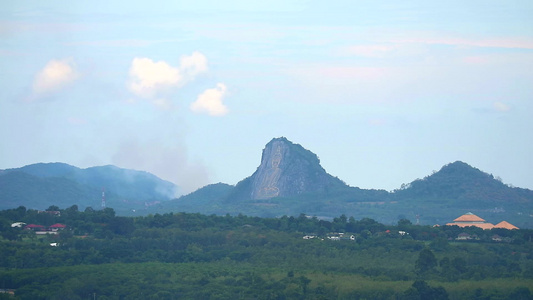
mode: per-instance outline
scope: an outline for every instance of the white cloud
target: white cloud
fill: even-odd
[[[36,76],[33,85],[33,91],[38,94],[53,92],[67,85],[77,79],[79,76],[78,72],[75,69],[75,65],[73,59],[65,59],[61,60],[53,60],[49,61],[46,65]]]
[[[156,62],[149,58],[134,58],[131,64],[129,74],[130,78],[129,83],[129,90],[139,97],[150,99],[155,99],[154,104],[160,106],[161,103],[166,103],[164,106],[168,106],[167,100],[162,99],[168,91],[174,88],[178,88],[190,81],[200,74],[206,72],[208,68],[207,63],[207,58],[199,52],[195,52],[188,56],[181,56],[179,67],[174,67],[164,61],[158,61]]]
[[[192,80],[193,78],[202,73],[207,71],[208,68],[207,63],[207,59],[202,53],[195,51],[189,56],[182,56],[180,60],[180,69],[186,77],[186,79]]]
[[[171,66],[163,61],[155,62],[148,58],[134,58],[132,62],[129,74],[130,74],[130,90],[135,94],[141,97],[148,98],[153,97],[160,90],[179,85],[182,77],[178,69]]]
[[[198,96],[197,100],[190,105],[191,110],[196,113],[206,113],[212,116],[222,116],[228,113],[227,107],[223,104],[222,100],[226,94],[227,89],[225,85],[219,82],[216,87],[212,89],[208,89]]]

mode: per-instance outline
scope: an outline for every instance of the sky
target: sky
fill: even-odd
[[[449,163],[459,160],[500,178],[506,184],[533,190],[533,1],[425,1],[202,1],[6,1],[0,7],[0,170],[41,162],[64,162],[82,168],[111,164],[119,167],[147,171],[178,185],[186,194],[208,184],[220,182],[234,184],[252,174],[260,164],[262,148],[273,138],[283,136],[318,155],[325,170],[354,187],[391,190],[428,175]]]

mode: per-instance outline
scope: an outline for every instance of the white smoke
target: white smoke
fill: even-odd
[[[188,193],[193,191],[208,184],[209,182],[208,170],[201,162],[191,162],[186,147],[182,145],[168,146],[163,147],[156,142],[147,143],[132,139],[121,142],[112,159],[113,164],[121,167],[147,171],[165,180],[175,183],[179,187],[181,192]]]

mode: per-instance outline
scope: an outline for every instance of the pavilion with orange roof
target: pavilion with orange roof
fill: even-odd
[[[494,226],[494,228],[502,228],[510,230],[516,229],[520,229],[519,228],[511,224],[506,221],[502,221]]]
[[[496,225],[485,221],[485,220],[470,212],[455,219],[453,223],[447,223],[446,226],[453,226],[466,227],[473,226],[487,230],[494,228],[515,229],[519,228],[505,221],[500,222]]]

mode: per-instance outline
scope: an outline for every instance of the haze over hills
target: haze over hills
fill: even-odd
[[[171,200],[170,195],[177,189],[173,184],[162,180],[149,173],[122,169],[112,166],[107,166],[81,169],[61,163],[32,165],[0,172],[0,208],[12,208],[22,204],[30,208],[44,209],[50,205],[65,207],[72,205],[100,207],[101,189],[105,185],[109,207],[115,208],[119,214],[127,214],[134,210],[139,214],[177,212],[197,212],[207,214],[242,214],[266,217],[303,214],[325,218],[334,218],[342,214],[359,218],[372,218],[383,223],[394,223],[403,218],[423,224],[444,224],[469,211],[474,212],[490,222],[506,220],[519,227],[533,228],[533,191],[506,185],[492,175],[481,171],[463,162],[457,161],[444,166],[437,172],[422,179],[418,179],[392,192],[383,190],[363,189],[349,186],[323,169],[317,155],[301,146],[282,137],[271,140],[264,148],[259,166],[253,174],[233,186],[222,183],[205,186],[192,193]]]
[[[129,170],[110,165],[83,169],[62,163],[38,163],[18,168],[0,171],[0,208],[11,208],[21,205],[31,208],[44,209],[51,205],[66,207],[76,204],[81,208],[90,207],[97,208],[101,207],[102,189],[104,189],[107,205],[120,210],[127,210],[143,208],[148,204],[159,201],[166,201],[176,196],[179,189],[172,183],[161,179],[152,174],[142,171]]]

